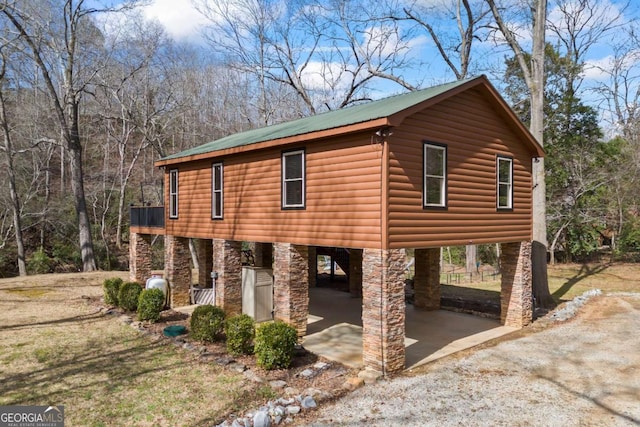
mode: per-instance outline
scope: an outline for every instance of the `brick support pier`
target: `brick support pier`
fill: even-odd
[[[151,249],[152,235],[141,234],[130,232],[129,248],[130,256],[129,260],[130,280],[131,281],[145,284],[146,280],[151,276],[151,257],[152,259]]]
[[[385,374],[389,374],[403,370],[405,365],[405,350],[404,343],[405,335],[404,268],[406,257],[403,249],[384,250],[364,249],[363,256],[363,309],[362,313],[363,333],[363,358],[364,366]]]
[[[430,310],[438,310],[440,307],[440,248],[430,248],[428,249],[415,249],[415,265],[414,288],[415,293],[414,306],[419,309]]]
[[[308,247],[284,243],[274,243],[274,300],[275,318],[286,322],[297,328],[299,338],[306,334],[309,301],[308,286],[308,266],[309,262]]]
[[[213,270],[213,244],[211,239],[199,239],[197,249],[199,269],[198,272],[198,283],[200,287],[212,288],[213,280],[211,277],[211,273]]]
[[[217,239],[213,239],[213,271],[217,273],[215,297],[217,306],[221,307],[225,312],[227,316],[242,314],[242,298],[241,277],[242,271],[241,248],[242,242]]]
[[[501,253],[500,257],[501,265],[501,323],[505,325],[519,328],[531,324],[533,316],[532,285],[531,242],[525,241],[526,242],[508,243],[501,244]]]
[[[362,296],[362,289],[363,277],[362,273],[363,259],[363,249],[351,249],[349,255],[349,290],[351,297],[358,298]]]
[[[171,308],[189,305],[190,301],[189,293],[192,279],[191,264],[191,256],[189,248],[189,239],[187,238],[168,235],[165,238],[165,271],[164,275],[170,286],[170,304]]]

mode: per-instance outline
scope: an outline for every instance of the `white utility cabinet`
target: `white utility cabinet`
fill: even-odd
[[[273,319],[273,273],[271,268],[244,266],[242,269],[242,312],[250,316],[257,322],[263,322]]]

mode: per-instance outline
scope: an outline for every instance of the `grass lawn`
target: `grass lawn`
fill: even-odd
[[[191,352],[184,351],[161,339],[145,336],[121,322],[118,316],[107,315],[87,302],[87,297],[101,296],[103,280],[115,276],[128,277],[126,272],[98,272],[33,276],[0,280],[0,405],[64,405],[67,426],[180,426],[213,425],[229,414],[256,407],[274,395],[271,387],[248,381],[243,375],[200,360]],[[630,264],[600,265],[572,265],[549,266],[549,280],[552,293],[557,300],[571,299],[589,289],[598,288],[606,292],[640,292],[640,265]],[[456,291],[481,292],[494,294],[500,290],[499,281],[467,283]]]
[[[556,301],[560,302],[572,299],[591,289],[599,289],[606,293],[621,292],[640,292],[640,264],[624,264],[557,264],[553,266],[548,266],[548,272],[550,292]],[[500,293],[500,280],[491,281],[481,281],[467,282],[454,286],[458,288],[475,289]]]
[[[83,296],[102,295],[101,283],[105,278],[123,274],[110,273],[35,276],[25,279],[0,279],[0,405],[64,405],[67,426],[155,426],[212,425],[231,412],[254,406],[272,393],[270,387],[248,382],[243,375],[225,370],[214,364],[201,362],[191,353],[177,348],[165,340],[146,337],[119,320],[117,316],[106,315],[87,303]]]

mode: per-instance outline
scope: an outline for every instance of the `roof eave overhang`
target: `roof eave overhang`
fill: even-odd
[[[264,149],[288,145],[296,143],[326,138],[365,131],[391,125],[387,117],[380,118],[355,124],[287,137],[244,145],[187,156],[159,160],[155,162],[155,167],[164,167],[176,164],[203,160]]]

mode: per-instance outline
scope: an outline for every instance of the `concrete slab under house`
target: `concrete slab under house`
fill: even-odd
[[[155,164],[164,170],[164,207],[131,207],[130,278],[143,282],[151,275],[150,244],[153,235],[165,236],[165,275],[172,289],[172,307],[192,303],[190,239],[197,239],[200,272],[198,283],[211,288],[216,304],[233,314],[251,309],[255,315],[266,313],[293,325],[302,339],[323,323],[309,322],[319,294],[315,288],[318,255],[329,254],[347,272],[349,296],[360,305],[349,310],[360,322],[345,323],[360,328],[360,362],[364,367],[390,375],[425,359],[412,353],[412,348],[428,352],[429,337],[412,338],[415,329],[429,331],[435,343],[438,328],[453,328],[464,320],[454,317],[444,321],[435,317],[413,315],[440,309],[440,247],[471,244],[501,244],[501,325],[517,329],[532,321],[531,263],[533,162],[544,155],[542,149],[484,75],[229,136],[160,159]],[[415,250],[414,304],[408,309],[405,303],[405,250]],[[252,247],[251,255],[243,251],[243,244]],[[244,266],[250,256],[253,270]]]

